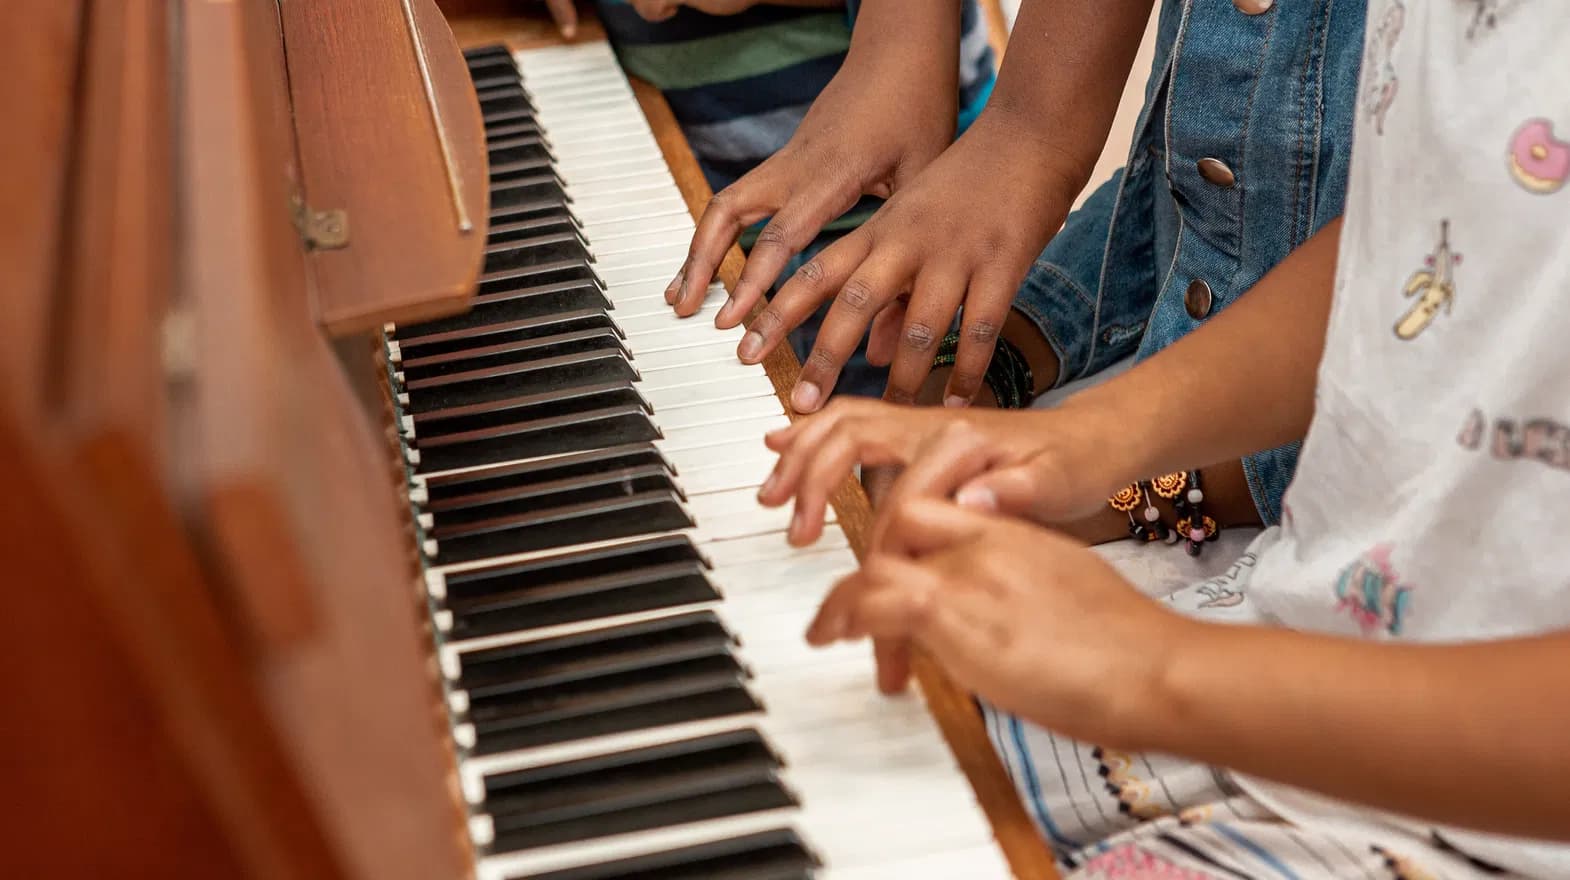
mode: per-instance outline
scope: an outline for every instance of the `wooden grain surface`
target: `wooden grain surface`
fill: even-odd
[[[344,248],[315,250],[311,255],[320,322],[335,336],[373,330],[388,322],[411,322],[461,312],[473,295],[481,264],[488,196],[483,130],[478,103],[455,42],[433,0],[412,0],[469,230],[460,229],[442,148],[401,1],[371,3],[285,3],[281,5],[303,190],[312,209],[346,211],[349,242]]]
[[[1052,856],[1023,807],[988,738],[972,697],[954,685],[934,662],[918,654],[915,663],[917,679],[933,714],[973,787],[1015,875],[1023,880],[1053,880],[1058,876]],[[547,18],[518,15],[518,7],[487,0],[446,0],[442,4],[460,44],[470,46],[501,42],[517,49],[559,44],[563,41]],[[699,216],[713,194],[672,113],[657,89],[634,78],[631,85],[693,217]],[[865,537],[872,516],[868,500],[855,480],[848,480],[832,497],[839,521],[859,557],[865,549]],[[788,413],[788,393],[800,372],[800,364],[789,346],[781,346],[763,363]],[[733,290],[746,260],[738,247],[730,249],[717,274],[728,290]],[[604,38],[596,22],[583,23],[574,43]]]

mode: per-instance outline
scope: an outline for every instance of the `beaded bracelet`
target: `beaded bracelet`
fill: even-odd
[[[1122,489],[1109,499],[1109,506],[1129,516],[1131,536],[1149,542],[1160,540],[1170,544],[1184,539],[1189,556],[1198,556],[1204,543],[1218,539],[1220,530],[1216,520],[1203,512],[1204,496],[1201,471],[1194,470],[1164,475],[1145,482],[1137,482]],[[1160,513],[1154,502],[1158,498],[1170,501],[1178,516],[1175,529],[1170,529],[1160,521]],[[1144,502],[1143,523],[1135,519],[1133,511]]]
[[[1016,409],[1028,407],[1033,395],[1034,379],[1028,363],[1020,351],[1006,340],[999,338],[992,358],[983,377],[985,383],[996,398],[999,408]],[[934,369],[951,366],[955,363],[960,337],[958,332],[951,332],[941,340],[933,365]]]

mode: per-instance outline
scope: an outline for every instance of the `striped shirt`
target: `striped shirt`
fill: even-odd
[[[647,22],[624,0],[598,0],[599,16],[625,70],[661,89],[714,191],[720,191],[787,144],[809,107],[839,69],[846,56],[860,0],[849,0],[841,10],[779,6],[763,3],[735,16],[711,16],[686,6],[663,22]],[[964,0],[960,46],[959,130],[963,131],[981,110],[991,92],[995,76],[995,58],[977,0]],[[852,229],[870,216],[880,202],[868,196],[826,229]],[[749,249],[760,223],[743,236],[742,246]]]

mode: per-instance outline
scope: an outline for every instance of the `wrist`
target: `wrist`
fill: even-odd
[[[986,151],[1004,159],[1003,167],[1029,191],[1047,204],[1061,205],[1063,215],[1089,181],[1098,155],[1079,156],[1065,150],[1046,122],[1046,117],[1029,105],[1009,100],[994,92],[985,108],[961,138],[984,142]]]
[[[1038,396],[1056,385],[1060,369],[1060,360],[1046,337],[1034,323],[1019,310],[1011,308],[1001,331],[1002,338],[1014,346],[1023,355],[1031,370],[1033,380],[1032,395]]]

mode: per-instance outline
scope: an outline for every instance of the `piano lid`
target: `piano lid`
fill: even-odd
[[[296,189],[288,205],[307,249],[318,321],[335,337],[372,330],[387,322],[407,322],[452,314],[466,309],[476,285],[489,212],[486,163],[480,109],[455,39],[433,0],[396,0],[384,3],[278,3],[279,53],[258,77],[279,76],[288,94],[297,168],[288,169]]]

